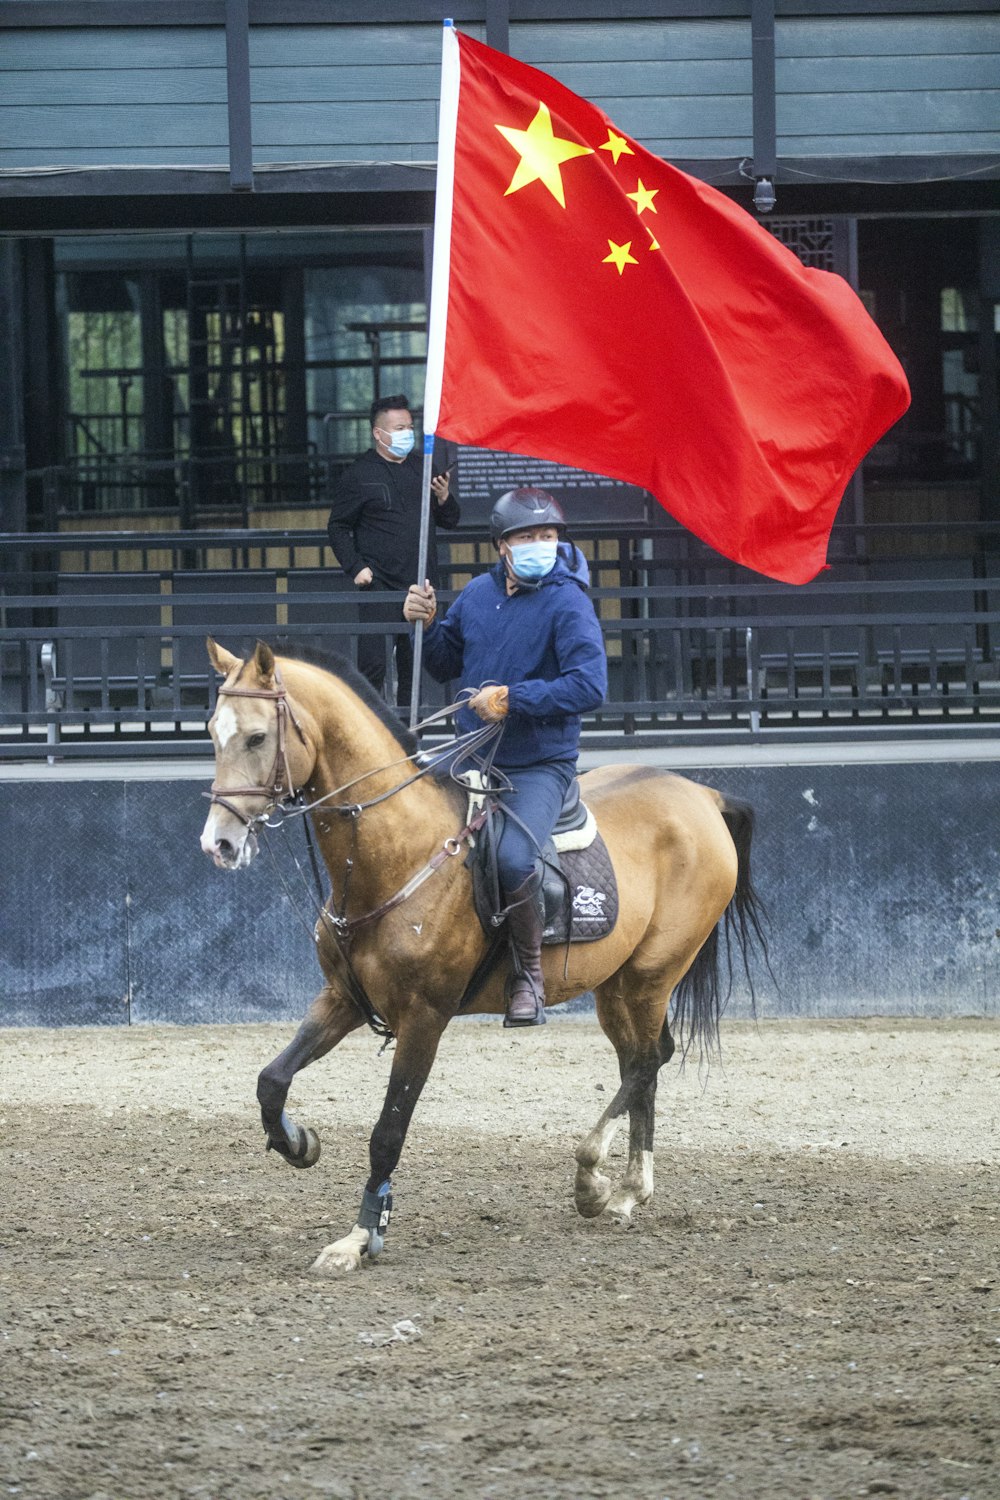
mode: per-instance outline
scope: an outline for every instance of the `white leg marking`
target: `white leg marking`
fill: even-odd
[[[586,1165],[595,1170],[603,1167],[625,1116],[619,1116],[606,1121],[594,1129],[577,1150],[576,1159],[582,1165]]]
[[[327,1246],[322,1250],[311,1268],[314,1273],[327,1274],[360,1269],[363,1255],[369,1241],[369,1230],[356,1224],[347,1236]]]
[[[611,1180],[601,1172],[624,1116],[619,1116],[600,1123],[583,1142],[576,1152],[577,1167],[574,1194],[577,1211],[584,1217],[596,1217],[604,1210],[611,1195]]]
[[[619,1189],[608,1201],[607,1211],[625,1225],[630,1221],[633,1208],[649,1201],[653,1195],[654,1183],[654,1161],[653,1152],[644,1150],[630,1159],[626,1175]]]

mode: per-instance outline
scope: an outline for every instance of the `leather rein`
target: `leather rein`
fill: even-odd
[[[333,906],[333,892],[319,908],[319,918],[334,938],[345,966],[350,994],[367,1025],[388,1044],[395,1035],[372,1003],[351,961],[350,944],[355,930],[375,922],[404,902],[449,859],[460,855],[464,844],[486,823],[490,810],[489,799],[456,835],[446,838],[424,866],[390,897],[370,911],[348,919],[346,912],[348,888],[354,861],[353,855],[346,860],[343,893],[339,912]],[[287,755],[287,720],[290,719],[304,746],[307,742],[305,734],[291,707],[277,667],[274,689],[219,686],[218,695],[263,699],[276,702],[277,743],[274,761],[265,785],[221,788],[214,783],[203,796],[233,814],[255,838],[258,826],[265,825],[272,809],[300,797],[290,773]],[[358,819],[363,811],[388,799],[428,773],[429,765],[388,791],[361,803],[329,804],[327,798],[294,810],[305,813],[321,805],[353,821],[353,837],[356,845]],[[255,816],[244,814],[227,799],[248,796],[264,798],[267,806]],[[307,821],[306,826],[314,872],[319,886],[319,873]],[[486,737],[485,731],[475,732],[477,745]],[[433,718],[442,717],[457,705],[451,705]],[[344,791],[366,777],[360,777],[339,790]]]

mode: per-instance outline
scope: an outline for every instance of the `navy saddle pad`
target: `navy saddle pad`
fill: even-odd
[[[617,922],[619,902],[617,882],[608,850],[592,814],[580,797],[579,781],[573,780],[552,837],[543,848],[543,878],[538,900],[543,903],[543,945],[594,941],[609,935]],[[473,872],[476,912],[487,935],[497,932],[492,920],[494,910],[485,827],[476,837],[476,845],[468,860]],[[496,818],[498,834],[504,814],[501,807]]]

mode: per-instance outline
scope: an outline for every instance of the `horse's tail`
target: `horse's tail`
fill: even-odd
[[[750,859],[755,817],[749,804],[719,795],[720,810],[735,847],[738,861],[736,889],[717,926],[713,929],[674,992],[673,1026],[685,1054],[696,1043],[702,1056],[717,1053],[719,1045],[719,1021],[731,994],[733,981],[733,941],[734,935],[749,988],[751,1012],[756,1017],[756,993],[752,969],[753,952],[758,949],[773,980],[767,941],[768,915],[752,880]],[[725,967],[723,972],[721,932],[724,936]]]

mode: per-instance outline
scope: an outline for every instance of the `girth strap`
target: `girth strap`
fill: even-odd
[[[332,919],[338,928],[347,938],[357,929],[378,920],[405,901],[450,858],[454,858],[461,853],[463,843],[483,826],[488,815],[484,807],[454,836],[445,839],[441,847],[414,876],[409,879],[397,892],[373,910],[353,918],[337,917]],[[323,911],[328,911],[329,901]]]
[[[460,855],[464,842],[482,827],[489,814],[485,805],[457,834],[443,841],[442,846],[410,880],[376,909],[353,918],[335,915],[330,909],[330,897],[321,909],[321,919],[335,941],[346,971],[351,996],[371,1030],[388,1041],[394,1039],[394,1033],[373,1005],[351,959],[350,944],[355,931],[376,921],[403,903],[449,859]],[[473,983],[478,980],[477,989],[485,976],[480,965],[461,1000],[459,1010],[468,1003],[474,992]]]

